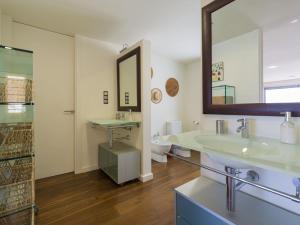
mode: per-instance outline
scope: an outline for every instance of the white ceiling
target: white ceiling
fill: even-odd
[[[141,39],[146,39],[150,40],[154,51],[172,58],[179,61],[186,62],[193,60],[200,57],[200,34],[201,27],[200,22],[201,0],[87,0],[0,0],[0,7],[3,13],[11,16],[16,21],[61,33],[71,35],[78,34],[122,45],[127,42],[130,45]]]

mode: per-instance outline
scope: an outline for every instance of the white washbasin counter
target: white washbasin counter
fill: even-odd
[[[268,138],[256,137],[247,139],[243,139],[237,135],[217,135],[212,132],[196,130],[196,131],[188,132],[170,136],[166,139],[173,144],[205,153],[221,156],[229,160],[235,160],[253,166],[285,173],[293,176],[300,177],[300,144],[296,145],[282,144],[279,140]]]
[[[105,128],[109,128],[119,126],[140,126],[138,125],[142,122],[138,121],[123,120],[109,119],[97,119],[95,120],[90,120],[89,122],[95,125],[97,125],[101,126]]]

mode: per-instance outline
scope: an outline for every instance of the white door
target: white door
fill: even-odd
[[[42,178],[70,172],[74,171],[74,113],[64,111],[74,111],[74,38],[16,23],[13,23],[13,45],[16,47],[33,50],[34,54],[33,59],[33,66],[35,105],[35,113],[34,117],[35,129],[36,176],[36,178]]]

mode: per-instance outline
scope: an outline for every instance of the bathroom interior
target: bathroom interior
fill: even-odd
[[[127,0],[62,1],[56,0],[0,0],[0,225],[99,225],[172,225],[300,225],[300,71],[300,2],[296,0],[169,0],[165,1]]]

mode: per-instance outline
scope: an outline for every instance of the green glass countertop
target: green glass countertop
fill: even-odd
[[[300,177],[300,144],[295,145],[283,144],[278,140],[269,138],[255,137],[247,139],[244,139],[237,135],[217,135],[211,132],[201,131],[194,131],[168,136],[167,140],[173,144],[204,153],[206,153],[210,156],[216,156],[223,159],[240,163],[241,165],[245,164],[246,165],[253,166],[285,173],[293,176]]]
[[[103,127],[109,127],[126,126],[138,126],[140,123],[140,121],[134,121],[124,120],[108,119],[100,119],[98,120],[92,120],[88,121],[95,125],[99,125]]]

